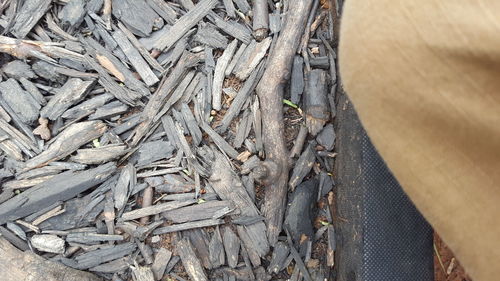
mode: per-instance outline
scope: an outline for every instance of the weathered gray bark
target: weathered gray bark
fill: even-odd
[[[1,280],[6,281],[34,280],[55,281],[98,281],[102,279],[90,273],[73,269],[52,261],[43,259],[43,258],[30,252],[22,252],[14,247],[3,238],[0,238],[0,252],[2,253],[0,256],[0,268],[3,268]]]

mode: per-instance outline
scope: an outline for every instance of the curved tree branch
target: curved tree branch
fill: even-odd
[[[271,162],[275,165],[267,165],[268,172],[264,181],[266,188],[264,203],[262,210],[267,222],[267,233],[270,244],[274,245],[281,230],[285,208],[289,167],[288,160],[288,154],[284,139],[283,108],[283,88],[290,76],[293,57],[298,47],[311,6],[312,0],[295,0],[287,12],[284,26],[277,40],[274,50],[271,54],[266,71],[256,90],[261,105],[264,145],[266,156],[266,162]]]

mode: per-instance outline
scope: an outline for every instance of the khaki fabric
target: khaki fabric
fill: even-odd
[[[340,68],[345,90],[352,101],[368,134],[393,173],[418,208],[450,247],[475,281],[500,280],[500,0],[347,0],[343,12],[340,41]]]

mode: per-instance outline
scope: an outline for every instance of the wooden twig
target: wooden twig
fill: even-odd
[[[275,244],[282,227],[283,217],[285,209],[287,183],[289,166],[288,162],[289,158],[284,139],[283,104],[282,106],[284,84],[289,78],[294,54],[300,42],[300,37],[303,33],[306,18],[312,4],[310,0],[296,0],[293,6],[287,13],[285,24],[279,36],[273,53],[269,60],[268,66],[256,90],[260,100],[262,116],[264,147],[266,152],[268,176],[263,181],[267,187],[262,211],[267,221],[268,239],[271,245]]]
[[[64,58],[73,59],[79,61],[83,61],[83,55],[64,49],[64,44],[58,43],[47,42],[26,40],[21,40],[8,37],[4,36],[0,36],[0,51],[11,55],[16,57],[22,59],[33,57],[50,62],[55,63],[57,62],[51,57],[58,58]]]
[[[256,40],[260,41],[268,36],[269,28],[269,21],[268,0],[253,0],[253,33]]]

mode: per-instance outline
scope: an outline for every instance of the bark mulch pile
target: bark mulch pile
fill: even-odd
[[[13,269],[9,280],[19,280],[30,274],[34,280],[235,280],[323,280],[330,277],[334,265],[333,194],[334,129],[336,78],[336,9],[324,1],[296,0],[7,0],[0,3],[0,230],[1,264]],[[22,258],[31,262],[20,266]]]

